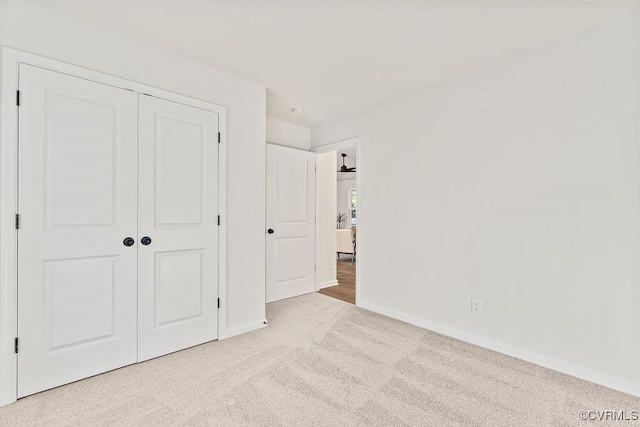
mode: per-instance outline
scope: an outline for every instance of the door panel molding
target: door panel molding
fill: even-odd
[[[17,177],[18,173],[18,120],[19,108],[16,101],[19,79],[19,65],[24,64],[123,89],[217,113],[219,117],[219,129],[220,133],[218,179],[218,207],[222,220],[219,228],[218,251],[218,274],[220,306],[218,313],[218,340],[228,337],[226,303],[227,292],[226,279],[226,194],[227,172],[226,164],[227,148],[227,108],[223,106],[140,83],[7,47],[1,47],[2,59],[0,73],[1,94],[0,132],[0,406],[15,402],[17,398],[17,355],[14,350],[14,339],[18,336],[17,289],[17,243],[16,216],[19,212],[18,207]]]

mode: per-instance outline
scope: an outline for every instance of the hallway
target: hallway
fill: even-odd
[[[350,259],[346,259],[342,260],[336,260],[337,270],[337,278],[339,285],[326,288],[320,290],[319,293],[344,301],[348,303],[355,304],[355,291],[356,269],[356,263],[352,264]]]

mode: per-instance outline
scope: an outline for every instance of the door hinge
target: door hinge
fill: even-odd
[[[14,350],[16,354],[18,353],[19,349],[19,340],[17,336],[14,341]]]
[[[221,143],[221,134],[222,133],[218,132],[218,143]]]
[[[222,225],[221,224],[221,219],[220,215],[218,215],[217,220],[218,226]]]
[[[21,215],[17,214],[15,216],[15,228],[18,229],[20,228],[20,216]]]
[[[217,307],[219,310],[220,306],[220,298],[218,298],[217,301]]]
[[[16,92],[16,105],[19,106],[20,106],[20,92],[18,89]]]

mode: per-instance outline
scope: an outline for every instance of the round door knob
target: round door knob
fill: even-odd
[[[150,244],[152,241],[151,237],[145,236],[141,239],[141,244],[146,246]]]
[[[267,233],[270,234],[274,234],[274,230],[270,228],[270,229],[267,230]]]
[[[133,238],[129,237],[128,237],[123,240],[123,244],[128,247],[132,246],[135,242]]]

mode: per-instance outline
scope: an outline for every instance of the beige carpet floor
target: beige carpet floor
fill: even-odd
[[[580,410],[640,410],[640,399],[583,381],[369,312],[320,294],[312,294],[268,305],[269,328],[219,342],[214,342],[104,374],[28,397],[0,409],[0,426],[123,425],[207,425],[230,426],[243,425],[356,426],[424,426],[607,425],[580,421]],[[608,424],[622,426],[633,422],[616,421]]]

